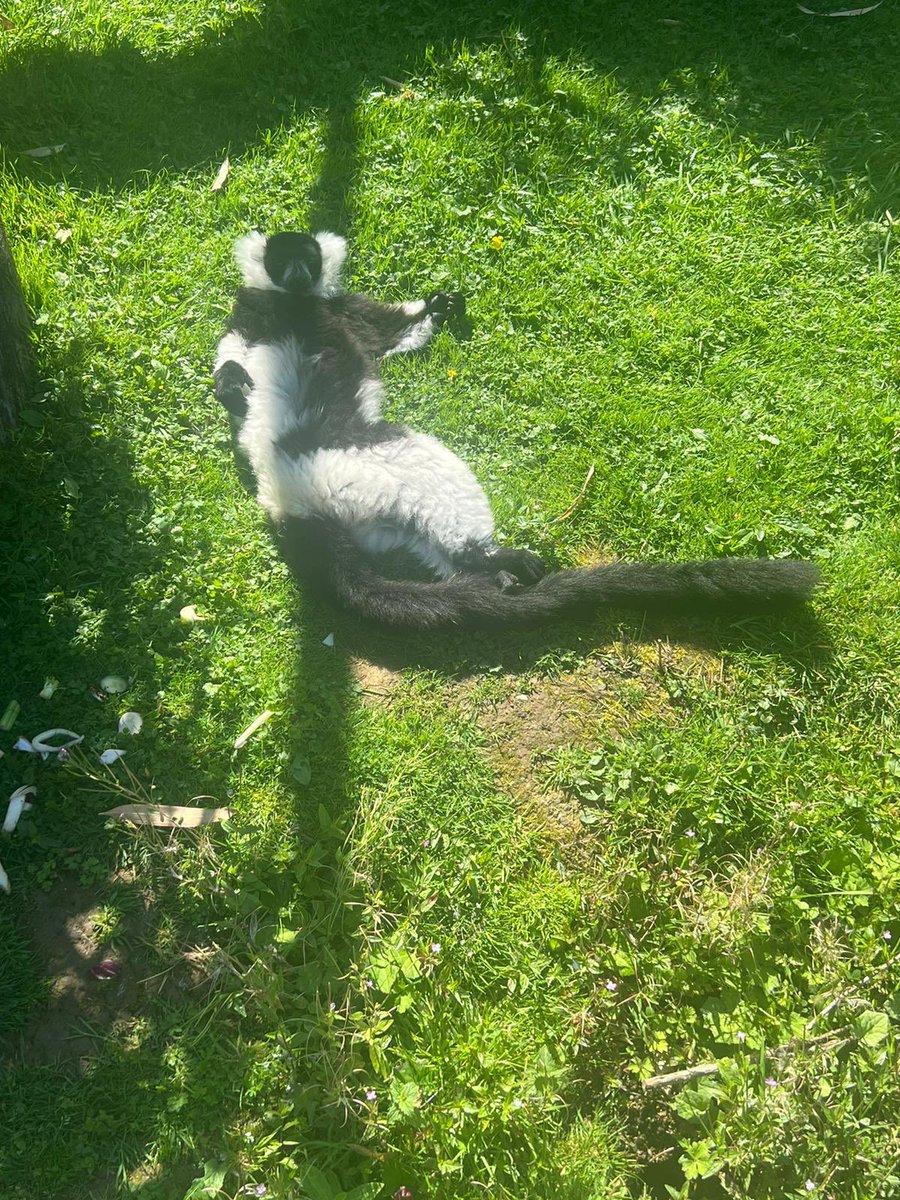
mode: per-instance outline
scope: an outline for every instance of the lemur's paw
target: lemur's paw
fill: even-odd
[[[215,394],[218,401],[232,414],[240,418],[246,416],[247,406],[246,400],[253,388],[252,379],[242,366],[232,361],[226,361],[215,373]]]
[[[436,292],[429,296],[426,301],[427,310],[436,327],[440,328],[447,321],[465,317],[466,307],[465,297],[461,293],[453,292]]]

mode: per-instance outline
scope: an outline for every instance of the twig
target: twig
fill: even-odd
[[[706,1063],[678,1071],[657,1075],[644,1080],[642,1085],[645,1090],[650,1090],[661,1087],[678,1086],[687,1083],[696,1078],[717,1074],[719,1070],[719,1063]]]
[[[594,475],[596,464],[592,462],[580,491],[568,509],[564,513],[548,522],[551,524],[559,523],[569,518],[581,502]]]
[[[643,1081],[642,1085],[645,1090],[651,1090],[656,1088],[681,1086],[697,1078],[715,1075],[719,1072],[720,1062],[700,1064],[681,1070],[654,1076]],[[814,1038],[801,1040],[795,1039],[768,1052],[768,1057],[777,1058],[792,1054],[798,1050],[808,1048],[835,1039],[840,1039],[847,1029],[839,1029],[822,1034]],[[841,1045],[848,1043],[844,1042],[837,1043]]]

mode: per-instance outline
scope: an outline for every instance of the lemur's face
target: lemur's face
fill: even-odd
[[[322,256],[318,242],[312,237],[304,233],[293,232],[275,234],[267,239],[263,259],[265,270],[276,285],[290,292],[309,292],[321,278]]]

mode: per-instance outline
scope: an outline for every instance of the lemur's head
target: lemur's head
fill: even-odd
[[[263,267],[274,284],[285,291],[299,293],[311,292],[320,278],[322,269],[322,252],[316,239],[308,234],[296,232],[286,232],[273,235],[266,240],[263,256]]]
[[[247,287],[297,294],[332,295],[340,290],[340,273],[347,249],[345,240],[338,235],[326,232],[311,235],[299,232],[278,233],[267,238],[262,233],[255,232],[238,239],[235,248],[235,258]]]

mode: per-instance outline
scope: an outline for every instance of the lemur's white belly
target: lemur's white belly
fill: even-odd
[[[469,543],[487,541],[493,536],[493,519],[487,499],[471,470],[435,438],[410,431],[389,442],[345,449],[320,449],[293,460],[273,446],[264,471],[254,462],[259,484],[259,499],[273,517],[322,515],[334,518],[355,533],[359,541],[372,551],[385,551],[404,544],[423,556],[423,539],[448,556],[463,550]],[[441,556],[428,563],[443,573],[448,569]]]
[[[493,519],[487,498],[470,468],[432,436],[408,431],[387,442],[343,449],[323,448],[293,458],[275,444],[293,429],[302,428],[315,408],[313,361],[304,356],[294,338],[281,343],[243,348],[243,362],[254,383],[240,440],[256,475],[258,500],[273,518],[325,516],[341,521],[368,550],[381,553],[405,545],[442,575],[453,572],[448,558],[473,542],[487,542],[493,537]],[[370,420],[377,419],[380,384],[367,380],[360,389],[360,410]],[[235,346],[226,347],[233,357]]]

